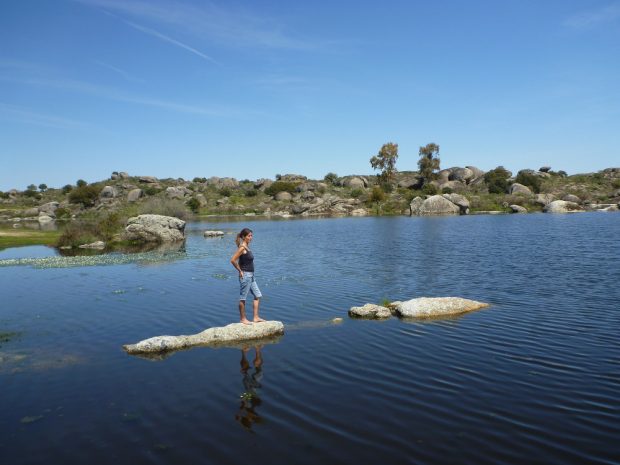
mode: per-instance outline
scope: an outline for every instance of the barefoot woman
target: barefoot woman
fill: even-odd
[[[231,263],[239,273],[240,289],[239,307],[240,317],[240,322],[244,324],[248,324],[252,323],[246,317],[245,303],[249,292],[253,294],[254,298],[253,303],[253,322],[259,322],[266,321],[259,317],[259,311],[260,299],[262,296],[254,277],[254,257],[252,252],[248,247],[253,238],[253,234],[250,229],[244,228],[237,236],[235,241],[238,248],[231,259]]]

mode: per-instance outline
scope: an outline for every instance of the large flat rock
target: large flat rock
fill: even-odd
[[[134,344],[123,345],[123,349],[130,354],[152,354],[189,348],[195,346],[203,346],[234,345],[243,341],[256,340],[280,335],[284,333],[284,327],[282,322],[276,321],[267,321],[248,325],[240,323],[233,323],[223,327],[217,327],[209,328],[197,334],[191,335],[167,336],[158,336],[147,339]]]
[[[433,298],[421,297],[402,302],[394,302],[390,305],[394,308],[397,315],[404,318],[426,318],[438,316],[459,314],[490,306],[489,304],[472,300],[456,297],[437,297]]]

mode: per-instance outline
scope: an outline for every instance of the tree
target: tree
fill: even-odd
[[[486,183],[488,187],[489,193],[499,194],[503,194],[507,192],[509,186],[508,179],[511,175],[503,166],[498,166],[498,167],[485,173],[484,178]]]
[[[77,187],[82,187],[87,185],[87,182],[81,179],[79,179],[76,183]]]
[[[440,146],[434,143],[430,143],[423,147],[420,147],[419,152],[420,158],[418,163],[420,174],[423,179],[423,184],[428,184],[432,179],[436,170],[439,170],[440,166],[439,152]]]
[[[45,184],[43,183],[38,186],[38,187],[41,192],[43,192],[47,190],[48,188],[49,187]]]
[[[330,184],[335,184],[336,180],[337,180],[338,176],[337,174],[333,172],[328,172],[324,177],[324,181]]]
[[[27,186],[27,190],[30,191],[36,191],[37,189],[36,185],[32,184],[31,184]]]
[[[384,182],[390,182],[393,180],[394,176],[397,171],[395,166],[398,156],[398,145],[390,142],[383,145],[377,155],[370,158],[370,163],[373,169],[382,169],[380,176]]]

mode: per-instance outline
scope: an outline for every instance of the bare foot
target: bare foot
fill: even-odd
[[[259,322],[263,322],[267,321],[259,317],[255,317],[253,320],[253,322],[257,323]]]
[[[240,320],[241,323],[246,325],[250,325],[253,323],[251,322],[250,321],[246,319],[241,319],[243,320]]]

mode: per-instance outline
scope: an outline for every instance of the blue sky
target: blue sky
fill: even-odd
[[[441,146],[442,167],[473,165],[486,170],[502,165],[514,171],[546,165],[572,173],[587,172],[620,165],[620,1],[537,0],[401,1],[318,1],[28,0],[0,3],[0,191],[42,183],[58,187],[81,178],[91,182],[107,178],[113,170],[160,177],[230,176],[239,179],[273,178],[276,173],[297,173],[320,179],[328,172],[372,174],[369,160],[386,141],[399,143],[399,170],[416,170],[419,146],[433,141]]]

